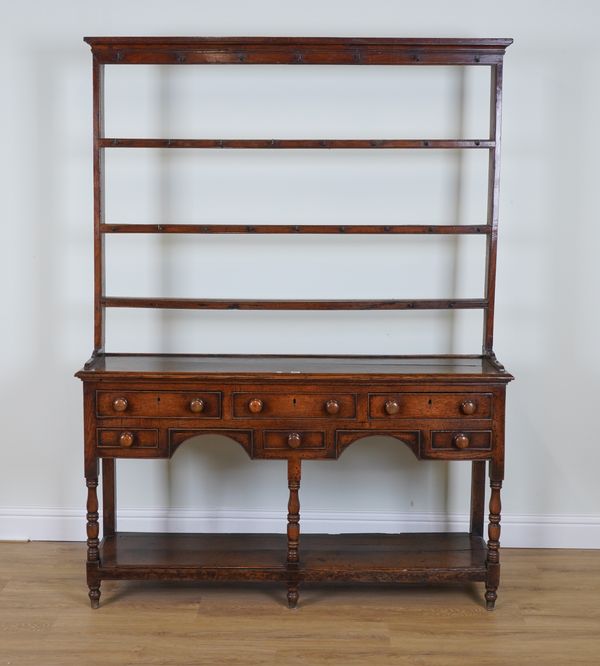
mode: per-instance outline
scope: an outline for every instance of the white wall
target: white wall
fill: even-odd
[[[597,81],[600,53],[596,38],[600,9],[596,2],[517,1],[333,2],[90,2],[61,1],[1,3],[0,52],[2,149],[0,153],[1,285],[4,305],[0,336],[3,443],[0,476],[0,538],[83,538],[83,491],[81,385],[72,376],[88,356],[92,346],[91,125],[90,54],[82,35],[270,35],[514,37],[506,57],[496,352],[518,381],[509,386],[506,479],[503,495],[503,544],[600,547],[600,492],[596,479],[600,456],[596,416],[600,379],[597,249],[600,245],[596,198],[598,172],[600,99]],[[109,162],[110,174],[127,179],[109,201],[109,214],[123,221],[232,221],[348,222],[404,219],[475,222],[482,207],[475,156],[381,152],[365,154],[225,153],[159,154],[148,165],[124,152]],[[233,68],[148,72],[120,71],[108,89],[115,103],[114,133],[208,136],[370,136],[458,136],[471,130],[481,136],[481,109],[474,99],[483,82],[452,70],[263,68]],[[478,296],[477,240],[403,239],[385,244],[349,237],[338,251],[329,238],[295,239],[291,247],[278,238],[259,239],[152,239],[111,237],[108,256],[117,279],[109,283],[110,292],[124,294],[128,275],[138,294],[229,296]],[[109,343],[113,350],[132,348],[236,352],[335,352],[478,351],[479,337],[468,334],[478,315],[385,314],[119,313],[110,317]],[[222,438],[205,438],[182,447],[171,462],[119,462],[120,525],[131,528],[282,529],[287,498],[284,466],[277,462],[249,462],[240,447]],[[301,493],[305,529],[414,529],[464,525],[468,499],[467,466],[416,462],[408,450],[383,437],[351,446],[338,463],[306,463]],[[145,258],[132,269],[129,260],[134,253]]]

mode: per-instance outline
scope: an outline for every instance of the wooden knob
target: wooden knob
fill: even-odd
[[[118,412],[123,412],[127,409],[128,405],[128,402],[126,398],[120,397],[114,400],[112,404],[114,410]]]
[[[400,406],[397,400],[389,400],[385,402],[385,410],[388,415],[393,415],[397,414],[400,410]]]
[[[470,415],[474,414],[477,408],[476,404],[474,401],[470,400],[465,400],[461,405],[461,409],[462,413],[466,415]]]
[[[264,404],[262,400],[258,398],[254,398],[249,401],[248,406],[249,411],[253,413],[260,413],[263,409]]]
[[[127,431],[120,434],[119,443],[121,447],[128,448],[132,446],[134,442],[134,437],[133,433]]]
[[[301,435],[298,433],[291,433],[288,437],[288,443],[289,447],[295,449],[301,446]]]
[[[334,399],[333,399],[326,401],[325,408],[327,413],[331,415],[334,415],[339,413],[340,409],[340,405],[338,401]]]
[[[462,433],[456,434],[453,439],[453,442],[456,447],[460,449],[464,449],[468,448],[470,442],[469,437]]]
[[[194,413],[200,413],[204,410],[205,404],[203,400],[199,398],[195,398],[190,401],[189,406],[190,411]]]

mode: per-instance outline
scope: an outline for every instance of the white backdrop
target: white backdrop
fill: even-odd
[[[600,48],[595,45],[600,9],[595,1],[399,2],[190,2],[60,0],[53,2],[1,2],[0,53],[2,150],[0,154],[0,200],[2,301],[0,400],[4,439],[0,472],[0,538],[77,539],[84,538],[81,385],[72,376],[92,351],[91,58],[82,35],[266,35],[514,37],[505,59],[505,94],[497,306],[496,352],[518,381],[509,386],[502,542],[506,545],[600,547],[600,491],[596,480],[600,454],[595,418],[600,387],[597,247],[600,241],[595,190],[598,173],[600,94],[596,85]],[[485,208],[481,176],[485,154],[370,152],[162,152],[122,150],[108,157],[108,221],[340,223],[480,222]],[[484,137],[487,114],[476,96],[487,88],[481,70],[464,75],[452,68],[138,68],[121,67],[109,76],[108,134],[125,136],[234,137]],[[109,294],[229,297],[480,297],[482,238],[441,239],[292,238],[154,238],[120,236],[108,238]],[[478,313],[157,313],[117,311],[109,315],[110,350],[300,353],[478,352]],[[119,462],[120,525],[130,529],[283,530],[288,493],[283,462],[250,462],[239,446],[223,438],[204,437],[185,444],[171,462]],[[301,493],[304,529],[319,531],[461,528],[466,523],[469,466],[416,462],[407,448],[383,437],[355,443],[337,463],[305,463]]]

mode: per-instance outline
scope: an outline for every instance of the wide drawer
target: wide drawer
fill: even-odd
[[[422,418],[471,418],[475,419],[490,418],[492,413],[492,395],[479,393],[475,394],[469,393],[391,393],[387,394],[369,394],[369,418],[374,419],[394,419],[407,418],[411,419]]]
[[[351,394],[323,393],[316,394],[310,393],[279,394],[262,392],[250,393],[243,392],[233,394],[233,415],[237,418],[289,418],[293,419],[314,418],[338,418],[345,419],[356,417],[356,396]]]
[[[154,429],[134,429],[130,430],[124,429],[97,429],[97,445],[99,449],[118,449],[122,451],[128,451],[138,449],[158,449],[158,430]]]
[[[477,451],[490,451],[492,447],[492,434],[490,430],[480,431],[455,431],[433,431],[431,434],[431,451],[462,451],[466,452]]]
[[[189,391],[183,392],[98,390],[96,394],[96,409],[98,417],[136,417],[140,416],[160,418],[162,417],[219,418],[221,414],[221,396],[220,392]]]

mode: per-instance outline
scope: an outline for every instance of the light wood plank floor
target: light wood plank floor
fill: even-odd
[[[502,550],[502,583],[496,610],[488,614],[482,604],[482,585],[440,587],[308,586],[301,589],[300,606],[295,612],[287,610],[283,586],[103,582],[100,610],[90,610],[84,576],[84,547],[81,543],[0,543],[0,664],[55,665],[169,664],[236,665],[277,664],[283,666],[329,665],[360,666],[416,665],[427,666],[482,665],[600,665],[600,551],[538,550]]]

